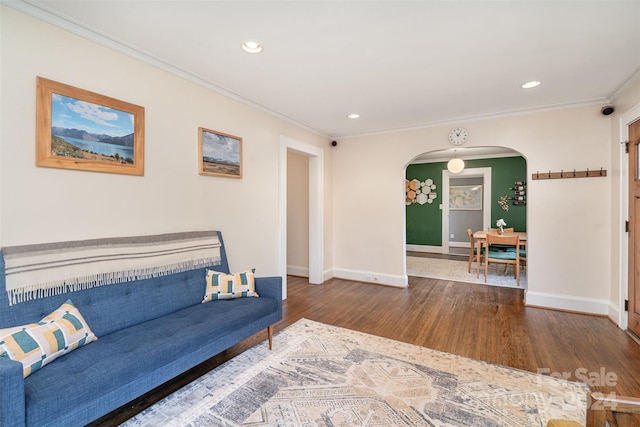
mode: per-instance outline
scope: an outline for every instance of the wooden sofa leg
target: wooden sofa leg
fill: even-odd
[[[272,350],[273,338],[273,325],[269,325],[267,329],[268,334],[269,348],[271,350]]]

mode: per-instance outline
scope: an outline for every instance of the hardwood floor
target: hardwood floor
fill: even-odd
[[[587,382],[593,391],[640,397],[640,345],[606,318],[523,306],[523,290],[478,285],[413,277],[409,277],[409,287],[404,289],[333,279],[321,285],[310,285],[305,278],[288,277],[288,299],[284,301],[283,320],[275,325],[275,333],[300,319],[304,318],[502,365],[529,371],[560,376],[570,380]],[[266,338],[264,331],[218,355],[191,371],[150,393],[130,405],[104,417],[91,425],[116,425],[201,375]]]

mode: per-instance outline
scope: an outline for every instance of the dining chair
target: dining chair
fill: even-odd
[[[527,261],[526,256],[526,246],[524,246],[521,244],[519,251],[520,258],[521,268],[526,268]]]
[[[513,227],[510,228],[505,228],[503,229],[503,233],[507,233],[506,234],[515,232]],[[495,228],[488,228],[488,231],[497,233],[499,229]],[[506,250],[507,248],[508,247],[503,247],[500,249]],[[506,274],[507,267],[506,265],[505,268],[505,272]],[[499,248],[499,246],[496,246],[496,248]]]
[[[526,242],[521,240],[520,243],[519,251],[520,259],[521,270],[526,267],[527,262],[526,255],[527,257]],[[505,250],[512,251],[516,251],[515,247],[509,247]],[[505,274],[506,274],[508,266],[509,265],[505,265]]]
[[[487,282],[488,268],[490,263],[504,264],[506,269],[509,265],[514,265],[515,276],[517,285],[518,287],[520,283],[520,250],[510,250],[507,248],[519,248],[520,244],[520,239],[518,235],[501,235],[487,234],[486,239],[486,250],[484,254],[484,273],[485,283]]]
[[[514,232],[514,228],[512,227],[510,228],[503,228],[503,232],[506,233],[512,233]],[[488,228],[488,231],[492,232],[496,232],[499,230],[496,228]]]
[[[484,253],[484,247],[482,247],[479,254],[478,253],[476,248],[472,230],[468,227],[467,232],[470,243],[469,263],[468,268],[468,272],[471,273],[471,266],[473,262],[478,261],[480,262],[482,258],[482,254]]]

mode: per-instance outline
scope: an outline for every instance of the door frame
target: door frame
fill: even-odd
[[[282,279],[283,300],[287,298],[287,152],[291,150],[309,157],[309,284],[320,284],[324,282],[323,268],[324,264],[323,256],[324,252],[323,242],[324,230],[324,188],[323,149],[318,147],[281,134],[279,144],[279,235],[280,239],[279,248],[279,268]]]
[[[455,174],[450,173],[448,169],[443,169],[442,174],[442,239],[442,253],[449,253],[449,190],[451,177],[455,178],[462,177],[483,177],[483,229],[489,228],[491,221],[491,176],[492,167],[482,167],[480,168],[471,168],[465,169],[459,173]]]
[[[625,147],[624,143],[629,141],[629,126],[634,122],[640,119],[640,103],[622,115],[619,122],[620,144],[619,150],[620,156],[620,226],[619,269],[619,276],[620,280],[618,308],[618,326],[625,331],[628,327],[628,313],[624,309],[625,301],[628,299],[629,277],[629,235],[624,229],[624,224],[629,218],[629,184],[628,155],[625,151]]]

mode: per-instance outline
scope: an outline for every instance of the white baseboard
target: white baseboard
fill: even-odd
[[[406,244],[405,247],[406,251],[420,252],[435,253],[444,253],[442,247],[440,246],[417,245],[413,244]],[[469,248],[471,243],[467,242],[450,242],[448,247],[463,248]]]
[[[384,285],[398,287],[408,287],[408,276],[397,276],[389,275],[373,272],[360,271],[347,269],[333,269],[333,277],[343,279]]]
[[[449,247],[466,248],[470,248],[470,242],[468,241],[466,242],[449,242]]]
[[[290,275],[304,277],[309,277],[309,268],[307,267],[293,266],[287,265],[287,274]]]
[[[607,308],[609,308],[608,312],[608,316],[612,322],[618,326],[620,326],[619,322],[619,318],[620,314],[618,308],[618,307],[613,306],[610,301]]]
[[[420,252],[439,253],[443,253],[442,248],[441,246],[430,246],[424,245],[406,244],[406,250],[409,251]]]
[[[534,306],[564,310],[585,313],[610,316],[610,304],[608,300],[588,298],[544,293],[539,292],[527,291],[525,297],[525,304],[528,306]]]
[[[377,273],[359,271],[344,269],[331,269],[323,271],[323,281],[326,281],[334,277],[344,279],[385,285],[399,287],[404,287],[408,286],[408,277],[394,276]],[[292,266],[288,265],[287,268],[287,274],[289,275],[303,277],[309,277],[309,269],[306,267]]]

